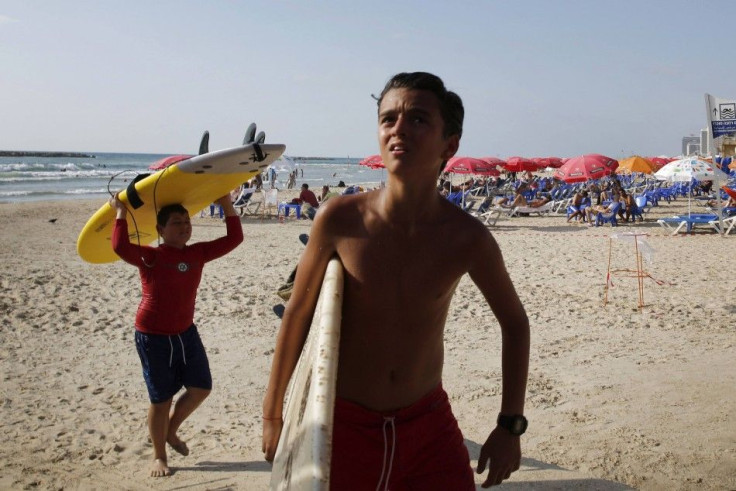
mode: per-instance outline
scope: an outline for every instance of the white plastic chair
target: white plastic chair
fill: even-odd
[[[278,188],[273,188],[271,189],[263,189],[263,213],[264,217],[267,212],[271,216],[271,209],[275,207],[278,211]]]
[[[240,211],[240,215],[246,214],[255,215],[260,208],[262,202],[255,202],[251,199],[255,193],[256,189],[254,188],[243,187],[235,201],[233,203],[233,207]]]

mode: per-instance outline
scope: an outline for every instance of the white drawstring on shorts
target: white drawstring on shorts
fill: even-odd
[[[185,351],[182,339],[179,333],[177,336],[179,339],[182,350],[182,354],[183,360],[184,365],[186,365],[186,358]]]
[[[392,467],[395,452],[396,434],[395,423],[394,421],[395,417],[384,417],[383,431],[384,443],[384,450],[383,465],[380,479],[376,488],[377,491],[381,490],[381,483],[384,482],[384,472],[385,476],[384,491],[388,490],[388,485]],[[392,434],[392,441],[390,458],[387,462],[388,452],[388,443],[386,433],[386,428],[390,423]],[[388,463],[388,470],[386,473],[386,467]]]
[[[167,336],[170,344],[170,360],[169,367],[171,368],[173,364],[173,344],[171,340],[171,336]],[[178,333],[177,335],[178,339],[179,339],[182,351],[183,361],[186,366],[186,359],[184,347],[183,342],[180,335]]]
[[[173,345],[171,340],[171,336],[167,336],[168,339],[170,344],[170,361],[169,366],[171,369],[173,362]]]

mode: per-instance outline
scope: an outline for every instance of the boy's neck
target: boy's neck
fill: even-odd
[[[436,183],[406,182],[400,179],[389,176],[386,186],[381,192],[379,205],[387,220],[391,221],[416,222],[434,213],[440,196],[436,188]]]
[[[186,247],[186,244],[181,245],[177,245],[169,243],[168,243],[164,240],[161,245],[180,250]]]

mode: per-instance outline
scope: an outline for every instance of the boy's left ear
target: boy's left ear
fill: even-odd
[[[442,155],[443,160],[447,160],[453,157],[457,152],[459,148],[460,135],[452,135],[446,139],[446,146],[445,150]]]

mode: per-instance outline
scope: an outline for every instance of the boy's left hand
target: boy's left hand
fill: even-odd
[[[488,476],[482,485],[483,489],[491,486],[500,484],[503,480],[508,479],[513,472],[519,469],[521,460],[520,437],[511,434],[506,430],[497,426],[491,433],[482,447],[478,461],[477,473],[482,474],[485,470],[488,461],[490,460]]]
[[[282,419],[277,419],[273,420],[269,419],[263,419],[262,442],[262,452],[263,450],[265,460],[272,463],[274,459],[283,425]]]
[[[229,193],[217,199],[216,202],[219,205],[224,207],[229,204],[232,204],[232,201]]]

